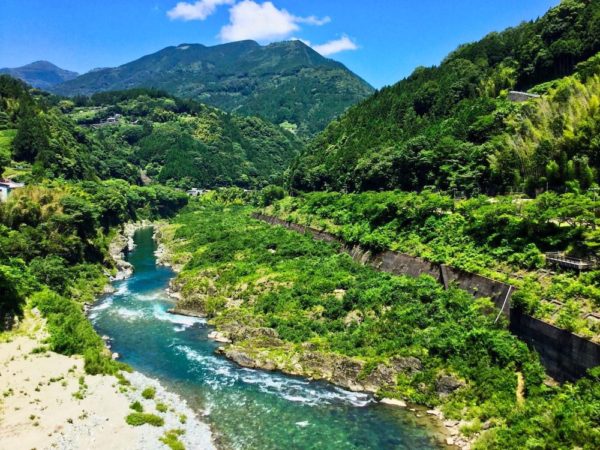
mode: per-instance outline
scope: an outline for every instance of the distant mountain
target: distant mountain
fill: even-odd
[[[160,89],[181,97],[192,98],[228,111],[249,115],[257,115],[277,124],[289,122],[292,130],[296,125],[300,134],[309,135],[320,131],[335,117],[343,112],[350,106],[369,96],[375,89],[340,63],[324,57],[300,41],[283,42],[262,46],[253,41],[241,41],[212,47],[196,44],[182,44],[176,47],[172,46],[118,67],[90,72],[72,80],[53,87],[51,91],[64,95],[92,94],[100,91],[119,90],[137,87],[150,87]]]
[[[77,72],[69,71],[61,68],[47,61],[37,61],[21,67],[15,68],[4,68],[0,69],[0,73],[7,74],[24,81],[34,87],[42,89],[47,89],[57,84],[74,79],[79,75]]]

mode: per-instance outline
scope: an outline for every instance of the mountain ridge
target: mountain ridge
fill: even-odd
[[[42,89],[47,89],[57,84],[77,78],[76,77],[80,75],[76,72],[63,69],[48,61],[42,60],[38,60],[20,67],[12,68],[0,68],[0,74],[7,74],[20,79],[34,87]]]
[[[477,41],[459,46],[437,66],[416,68],[411,75],[390,86],[383,88],[364,101],[350,108],[315,138],[290,170],[289,184],[298,191],[328,190],[347,191],[396,190],[419,191],[428,188],[467,193],[525,192],[532,195],[551,186],[565,191],[568,183],[579,182],[583,188],[588,187],[594,171],[598,174],[600,166],[595,147],[594,108],[588,108],[589,89],[593,90],[593,77],[600,73],[600,0],[565,0],[538,19],[489,34]],[[536,112],[536,99],[523,104],[510,100],[508,91],[529,89],[538,94],[552,93],[554,108],[570,106],[587,114],[572,121],[576,114],[556,115],[553,125],[542,126],[544,111]]]
[[[257,115],[277,124],[287,122],[296,126],[300,135],[311,135],[319,131],[350,106],[362,100],[375,91],[373,87],[341,63],[324,57],[300,41],[284,41],[263,46],[254,41],[247,40],[212,46],[189,43],[166,47],[160,50],[119,66],[86,73],[72,80],[53,86],[50,90],[55,93],[68,96],[89,95],[97,92],[119,90],[141,87],[160,89],[177,96],[194,99],[230,112],[235,112],[246,115]]]

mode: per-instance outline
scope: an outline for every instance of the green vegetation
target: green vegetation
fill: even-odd
[[[251,220],[248,207],[232,205],[226,206],[204,198],[174,219],[173,246],[176,257],[189,260],[177,280],[183,294],[182,307],[200,310],[209,315],[212,323],[234,341],[233,348],[257,360],[265,358],[284,370],[316,376],[327,371],[328,362],[347,357],[346,367],[362,367],[359,378],[365,380],[398,364],[410,365],[394,372],[394,377],[381,387],[380,394],[398,397],[430,406],[440,406],[447,417],[468,420],[476,430],[478,424],[486,423],[487,432],[482,432],[480,448],[521,448],[518,442],[550,442],[566,448],[578,446],[591,449],[600,444],[600,437],[594,430],[595,412],[600,405],[600,392],[593,385],[595,377],[561,387],[550,387],[544,384],[544,372],[536,356],[490,317],[481,313],[490,307],[487,301],[475,301],[465,292],[455,289],[445,290],[429,277],[413,278],[391,276],[354,263],[348,255],[338,253],[335,245],[314,241],[309,237]],[[563,434],[563,428],[571,428],[568,417],[584,400],[589,405],[577,415],[577,432]],[[524,401],[516,400],[517,379],[521,375],[524,380]],[[309,365],[298,372],[289,361],[302,362]],[[541,423],[532,412],[544,410],[547,418]],[[321,366],[314,368],[315,361],[321,361]]]
[[[78,303],[50,291],[40,291],[31,296],[31,306],[39,309],[48,322],[48,329],[50,333],[49,343],[52,350],[67,355],[80,354],[84,355],[86,372],[90,374],[109,373],[114,373],[121,368],[121,364],[112,360],[109,352],[105,349],[103,341],[95,332],[91,324],[85,317]]]
[[[401,189],[406,190],[421,190],[427,186],[470,194],[519,191],[531,194],[548,189],[563,190],[567,185],[577,183],[584,188],[598,181],[598,99],[600,35],[600,4],[594,0],[565,0],[540,19],[489,35],[477,42],[461,46],[436,67],[416,69],[411,76],[390,87],[384,88],[331,123],[326,130],[314,139],[307,150],[294,164],[289,175],[289,183],[294,190],[323,190],[356,191]],[[525,90],[534,87],[531,91],[543,94],[543,98],[519,104],[508,101],[507,90]]]
[[[145,175],[161,183],[186,188],[236,185],[247,188],[260,186],[281,180],[283,171],[302,148],[301,142],[292,134],[259,118],[232,115],[190,100],[182,100],[157,90],[138,89],[134,90],[95,94],[89,98],[78,98],[69,114],[72,119],[82,125],[91,126],[89,133],[100,148],[109,151],[111,156],[102,160],[101,173],[103,177],[124,178],[134,183],[139,177],[137,170],[131,171],[129,167],[140,167]],[[120,115],[118,123],[108,124],[100,122],[116,114]]]
[[[146,387],[142,392],[142,396],[146,399],[152,399],[155,397],[156,391],[154,387]]]
[[[181,97],[192,98],[227,111],[262,117],[275,124],[288,122],[296,126],[300,135],[307,136],[322,130],[334,118],[350,106],[365,98],[373,92],[373,88],[340,63],[323,57],[300,41],[274,43],[263,47],[251,40],[209,47],[197,44],[187,44],[176,47],[168,47],[158,52],[121,66],[117,69],[105,69],[87,73],[74,80],[53,87],[52,91],[65,95],[86,95],[105,90],[116,90],[137,87],[155,87]]]
[[[154,414],[146,413],[135,412],[130,414],[126,417],[126,421],[128,425],[135,426],[140,426],[145,424],[149,424],[156,427],[160,427],[164,425],[164,419]]]
[[[183,444],[179,439],[180,436],[184,434],[184,431],[180,429],[174,429],[166,432],[160,439],[160,441],[167,445],[170,449],[175,450],[185,450],[185,446]]]
[[[87,321],[81,312],[81,302],[91,301],[102,289],[106,281],[105,269],[110,268],[112,263],[107,256],[110,229],[129,220],[150,219],[168,216],[176,211],[188,201],[184,194],[160,186],[143,187],[131,186],[124,181],[110,180],[105,182],[85,182],[81,183],[49,182],[25,187],[14,192],[6,203],[0,204],[0,282],[4,288],[0,310],[3,318],[19,313],[27,297],[47,287],[64,297],[60,300],[46,292],[37,297],[38,307],[51,313],[65,308],[72,313],[71,321],[79,320],[85,325]],[[63,348],[61,344],[56,343],[55,348]],[[67,342],[65,348],[71,348]]]
[[[80,354],[84,356],[87,373],[114,373],[124,366],[113,360],[83,313],[83,303],[92,301],[102,290],[107,281],[107,275],[116,269],[108,253],[108,245],[116,228],[128,221],[169,217],[187,203],[187,195],[164,186],[136,186],[122,180],[99,180],[95,169],[102,166],[94,152],[103,147],[81,130],[52,103],[56,99],[37,93],[33,95],[23,83],[3,75],[0,80],[0,168],[8,167],[27,183],[26,187],[13,191],[7,201],[0,205],[0,331],[11,328],[15,317],[21,316],[25,307],[37,308],[46,319],[50,335],[48,342],[50,349],[67,355]]]
[[[32,165],[32,173],[37,179],[61,177],[71,179],[94,179],[94,166],[97,160],[88,150],[93,144],[57,109],[50,106],[45,95],[33,96],[25,84],[6,75],[0,75],[0,130],[5,130],[0,148],[0,168],[5,168],[12,158],[19,167]],[[10,142],[10,155],[6,150]]]
[[[302,148],[303,143],[290,132],[256,117],[245,117],[229,114],[190,100],[181,100],[160,91],[144,89],[96,94],[90,98],[80,97],[72,101],[29,90],[22,82],[0,75],[0,169],[8,168],[8,173],[29,182],[49,178],[90,180],[119,178],[136,185],[152,180],[182,188],[238,185],[245,188],[258,187],[282,180],[283,171]],[[106,124],[105,119],[118,115],[118,121]]]
[[[156,404],[156,410],[159,412],[164,413],[168,411],[168,407],[166,404],[159,402],[157,403]]]
[[[130,409],[131,409],[139,413],[142,413],[143,411],[143,407],[139,401],[136,401],[130,404]]]
[[[512,297],[515,305],[523,307],[527,312],[559,326],[595,339],[600,338],[600,329],[597,324],[582,319],[583,314],[600,310],[600,288],[597,282],[600,271],[596,270],[579,274],[571,272],[547,273],[543,251],[564,251],[579,257],[597,257],[596,229],[600,222],[596,217],[600,201],[594,193],[569,193],[561,195],[550,192],[542,194],[534,200],[527,200],[517,197],[491,197],[481,196],[468,200],[456,201],[447,195],[425,191],[418,193],[395,192],[350,194],[328,193],[313,193],[293,198],[289,197],[268,207],[265,212],[281,218],[327,231],[352,244],[358,244],[375,251],[391,249],[477,273],[516,285],[520,290]],[[556,300],[565,304],[558,314]]]

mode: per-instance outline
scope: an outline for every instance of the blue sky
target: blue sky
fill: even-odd
[[[96,67],[117,66],[170,45],[185,43],[199,43],[210,45],[245,38],[253,38],[262,43],[295,38],[304,40],[322,53],[342,62],[377,88],[393,83],[410,74],[415,67],[437,64],[459,44],[476,40],[487,34],[543,15],[546,10],[558,4],[559,0],[273,0],[190,0],[184,3],[173,0],[0,0],[0,67],[15,67],[40,59],[48,60],[66,69],[84,72]]]

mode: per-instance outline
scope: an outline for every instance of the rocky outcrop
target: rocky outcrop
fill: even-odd
[[[193,310],[189,310],[175,307],[166,311],[171,314],[172,314],[185,316],[199,318],[205,318],[206,316],[200,312]]]
[[[393,358],[389,364],[381,363],[370,371],[366,371],[366,363],[362,360],[343,355],[316,351],[306,344],[299,349],[283,342],[271,328],[252,328],[243,326],[235,328],[235,332],[225,331],[214,332],[213,338],[219,337],[222,342],[234,342],[218,349],[218,352],[242,366],[266,370],[278,370],[288,374],[300,376],[315,380],[324,380],[349,390],[376,394],[383,389],[392,389],[396,386],[398,373],[413,374],[422,369],[421,362],[416,358]]]
[[[109,276],[111,282],[125,279],[129,277],[133,274],[133,266],[125,260],[126,254],[129,250],[129,241],[124,234],[118,233],[109,245],[109,253],[114,263],[117,270],[116,274],[113,276]]]
[[[446,396],[452,393],[466,384],[464,382],[451,375],[442,375],[437,378],[436,383],[436,389],[437,393],[441,396]]]
[[[423,365],[419,359],[415,357],[402,357],[396,356],[390,359],[390,364],[396,371],[404,373],[408,375],[413,375],[423,369]]]

